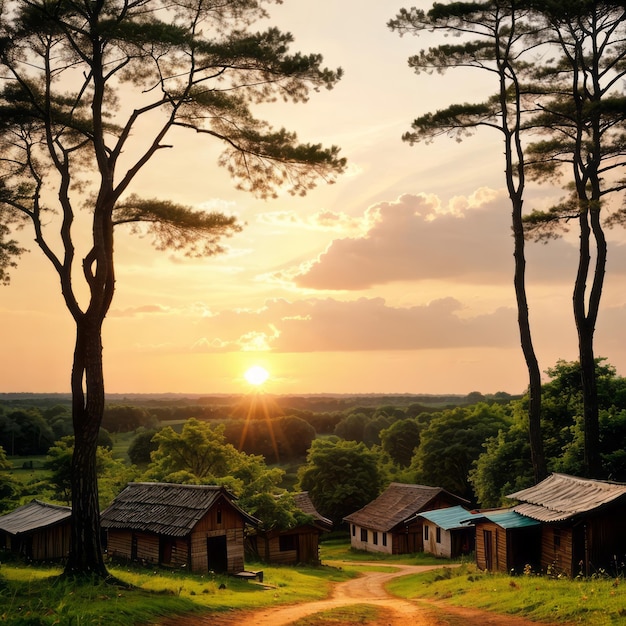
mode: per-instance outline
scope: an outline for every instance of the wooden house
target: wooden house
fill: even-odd
[[[502,509],[493,511],[476,513],[466,520],[475,527],[475,550],[477,566],[482,570],[495,571],[506,573],[514,572],[521,573],[527,565],[536,570],[539,564],[540,550],[541,526],[537,521],[522,515],[511,509]]]
[[[467,522],[470,512],[464,507],[459,505],[422,512],[415,517],[422,519],[423,531],[423,551],[443,558],[455,558],[473,552],[475,543],[475,528]],[[408,523],[412,522],[411,518]]]
[[[533,487],[513,493],[507,496],[521,502],[513,508],[518,513],[541,523],[541,567],[543,571],[552,571],[573,577],[580,573],[588,576],[601,569],[613,571],[617,562],[622,563],[626,556],[626,484],[580,478],[564,474],[555,473]]]
[[[307,492],[294,493],[294,499],[299,509],[304,513],[312,517],[310,522],[287,530],[278,530],[258,531],[252,540],[254,552],[263,560],[269,563],[293,565],[299,563],[316,565],[320,563],[319,552],[319,543],[322,533],[332,531],[333,524],[331,520],[322,516],[315,508]]]
[[[448,492],[442,488],[393,482],[380,496],[364,507],[343,519],[350,524],[351,546],[356,549],[393,554],[415,553],[423,550],[423,520],[416,515],[421,512],[459,505],[469,505],[468,501]]]
[[[184,485],[148,482],[144,483],[130,483],[101,515],[101,524],[106,533],[107,552],[109,556],[174,567],[185,567],[194,572],[238,573],[244,569],[244,537],[246,526],[257,526],[259,521],[242,510],[235,502],[235,497],[223,487],[204,485]]]
[[[57,560],[66,558],[69,551],[71,523],[71,508],[42,502],[38,500],[34,500],[29,503],[19,507],[11,512],[0,516],[0,548],[16,553],[33,560]]]

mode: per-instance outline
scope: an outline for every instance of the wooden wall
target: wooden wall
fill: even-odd
[[[424,550],[423,533],[423,524],[421,520],[413,523],[401,529],[396,529],[391,533],[389,533],[392,538],[392,554],[408,554],[420,552]]]
[[[312,526],[304,526],[287,531],[279,532],[259,533],[256,537],[256,547],[260,558],[269,563],[292,565],[303,563],[316,565],[320,563],[319,554],[319,537],[322,531]],[[285,543],[293,544],[293,549],[285,549]],[[289,537],[289,542],[285,541]]]
[[[574,531],[572,527],[543,524],[542,528],[541,541],[541,568],[544,572],[551,571],[569,576],[573,576]]]
[[[30,557],[34,560],[55,560],[67,558],[69,552],[70,542],[70,522],[68,522],[34,532],[32,536],[31,551]]]
[[[208,538],[225,537],[226,546],[225,565],[228,573],[235,573],[244,570],[244,518],[230,503],[226,498],[221,498],[198,522],[190,535],[185,538],[172,538],[149,533],[133,532],[129,530],[108,530],[107,550],[110,556],[178,567],[185,565],[192,571],[201,573],[209,571]]]
[[[476,561],[478,568],[507,573],[514,571],[521,573],[527,565],[536,571],[540,564],[541,532],[541,527],[537,525],[521,528],[505,529],[490,521],[476,522],[475,545]],[[488,563],[487,537],[491,536],[491,564]]]
[[[507,555],[507,537],[506,532],[503,528],[492,522],[488,521],[485,521],[476,523],[476,537],[475,541],[476,545],[476,561],[477,565],[480,569],[485,570],[505,572],[509,571]]]

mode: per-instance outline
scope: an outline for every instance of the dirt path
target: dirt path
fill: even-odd
[[[503,616],[483,611],[453,607],[441,602],[420,600],[410,601],[394,597],[387,593],[384,588],[385,584],[395,577],[436,569],[440,566],[424,566],[394,565],[394,572],[364,572],[361,576],[335,585],[329,599],[314,602],[259,609],[255,611],[237,611],[230,614],[212,614],[204,618],[197,616],[189,618],[179,618],[161,622],[162,626],[286,626],[300,619],[319,612],[352,604],[371,604],[383,609],[385,618],[372,626],[532,626],[538,623],[512,616]],[[380,566],[380,563],[362,564]]]

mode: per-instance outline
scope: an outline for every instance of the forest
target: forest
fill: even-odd
[[[99,440],[98,469],[100,506],[105,507],[129,481],[145,480],[195,484],[223,484],[238,496],[241,506],[272,528],[289,528],[299,520],[289,494],[306,489],[320,512],[340,526],[344,517],[378,496],[391,481],[438,486],[469,500],[474,506],[493,507],[507,504],[506,494],[534,484],[528,437],[528,397],[473,392],[465,396],[272,396],[258,393],[241,396],[129,396],[108,398]],[[70,397],[5,393],[0,399],[0,508],[4,513],[34,498],[61,504],[70,504],[72,439]],[[580,367],[577,362],[560,361],[546,371],[549,380],[543,385],[542,424],[549,471],[582,475],[584,452]],[[621,445],[626,436],[626,382],[606,360],[597,358],[596,367],[600,404],[600,450],[604,480],[626,481],[626,453]]]

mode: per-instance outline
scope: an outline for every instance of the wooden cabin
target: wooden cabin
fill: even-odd
[[[194,572],[238,573],[244,569],[244,536],[247,526],[258,527],[259,521],[242,510],[235,502],[235,496],[223,487],[208,485],[185,485],[146,482],[142,483],[130,483],[101,515],[101,525],[105,532],[108,556],[173,567],[185,567]]]
[[[300,563],[316,565],[320,563],[319,550],[319,543],[322,533],[332,531],[333,524],[331,520],[322,516],[315,508],[307,492],[301,492],[294,495],[295,503],[300,510],[311,517],[310,523],[300,525],[291,529],[279,530],[258,531],[252,539],[253,549],[260,558],[268,563],[292,565]]]
[[[475,540],[475,527],[468,524],[469,510],[457,504],[457,506],[449,507],[419,513],[416,517],[422,519],[423,531],[423,551],[444,558],[454,558],[474,552]],[[413,521],[409,519],[408,524]]]
[[[518,513],[541,523],[541,570],[551,571],[573,577],[581,573],[588,576],[599,570],[615,571],[616,562],[621,563],[626,557],[626,484],[580,478],[564,474],[555,473],[533,487],[513,493],[507,496],[521,502],[513,508]]]
[[[356,549],[393,554],[417,553],[423,550],[423,520],[417,516],[420,512],[460,505],[469,505],[469,501],[448,492],[443,488],[393,482],[380,496],[361,509],[345,517],[344,521],[349,522],[350,528],[351,546]]]
[[[69,552],[71,523],[71,508],[42,502],[38,500],[34,500],[29,503],[19,507],[11,512],[0,516],[0,549],[4,549],[36,561],[65,559]]]
[[[469,517],[467,521],[475,527],[475,550],[477,566],[482,570],[495,571],[506,573],[522,573],[527,565],[534,570],[539,566],[540,558],[541,526],[539,522],[524,516],[511,509],[501,509],[487,512],[480,512]]]

